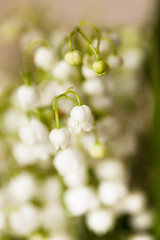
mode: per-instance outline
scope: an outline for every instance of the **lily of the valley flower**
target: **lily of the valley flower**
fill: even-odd
[[[92,130],[93,126],[93,123],[94,119],[90,107],[86,105],[81,105],[83,106],[75,106],[71,111],[71,116],[70,120],[71,124],[70,124],[73,129],[74,129],[75,133],[80,133],[81,131],[82,130],[87,131],[87,132]]]
[[[28,144],[33,144],[41,142],[45,142],[48,138],[48,130],[46,126],[43,123],[36,119],[33,119],[19,129],[18,134],[19,132],[19,136],[23,143]]]
[[[54,146],[57,151],[60,148],[64,149],[69,143],[70,141],[71,136],[69,130],[66,128],[62,128],[60,129],[54,129],[50,132],[49,137],[50,140]]]
[[[123,64],[123,60],[121,56],[114,55],[110,55],[108,58],[108,62],[107,60],[109,67],[113,68],[117,68],[121,66]]]
[[[17,92],[17,97],[19,101],[19,103],[24,110],[27,110],[32,109],[38,106],[40,102],[40,88],[39,90],[38,86],[35,85],[29,86],[24,85],[20,87]]]

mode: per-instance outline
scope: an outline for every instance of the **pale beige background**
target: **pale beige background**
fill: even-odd
[[[78,20],[85,19],[101,24],[114,24],[119,25],[128,23],[136,25],[139,24],[147,24],[153,19],[154,13],[153,15],[156,0],[0,0],[0,19],[3,19],[7,12],[14,8],[21,8],[29,5],[35,3],[34,7],[41,5],[46,9],[48,9],[49,14],[53,15],[53,19],[57,19],[61,26],[70,27],[77,24]]]
[[[131,24],[132,25],[149,25],[154,19],[154,15],[156,3],[157,0],[0,0],[0,24],[9,15],[13,15],[19,12],[25,12],[22,10],[26,8],[33,10],[39,8],[50,16],[49,19],[54,22],[56,21],[58,25],[69,30],[73,28],[80,20],[85,19],[91,21],[97,25],[106,25],[106,26]],[[4,43],[0,43],[0,69],[5,69],[9,73],[12,69],[17,72],[18,67],[21,63],[21,59],[19,57],[19,51],[17,43],[10,44],[2,42]],[[44,17],[44,14],[41,16]]]

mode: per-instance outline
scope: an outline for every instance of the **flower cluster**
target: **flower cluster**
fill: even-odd
[[[4,153],[5,164],[1,166],[3,179],[7,179],[0,190],[0,230],[15,239],[40,240],[102,239],[101,237],[114,239],[120,235],[127,240],[155,240],[148,232],[152,227],[154,214],[149,206],[145,192],[135,181],[134,173],[130,163],[139,151],[138,144],[139,137],[146,134],[151,116],[151,102],[149,88],[137,73],[141,71],[141,65],[144,54],[143,50],[136,42],[129,45],[134,39],[130,37],[127,29],[121,29],[122,40],[119,34],[109,29],[99,28],[88,21],[82,21],[71,33],[69,38],[64,37],[64,31],[53,32],[49,39],[49,44],[42,39],[38,40],[36,35],[25,49],[24,70],[22,76],[24,84],[13,90],[8,104],[8,108],[2,111],[1,127],[5,130],[3,140],[7,147]],[[89,38],[82,28],[87,25],[91,27],[92,32]],[[133,31],[140,38],[138,30],[130,29],[129,33]],[[127,233],[122,227],[127,225]],[[8,179],[8,169],[11,173]],[[124,45],[123,38],[127,41]],[[121,228],[117,227],[120,222]],[[78,35],[76,39],[72,37]],[[80,37],[85,42],[80,41]],[[83,228],[84,238],[81,228]]]

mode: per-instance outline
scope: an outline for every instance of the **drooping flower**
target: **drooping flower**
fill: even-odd
[[[50,140],[54,146],[57,151],[60,148],[64,149],[69,143],[70,141],[71,136],[69,130],[66,128],[62,128],[60,129],[54,129],[50,132],[49,137]]]
[[[71,110],[70,127],[74,129],[75,133],[80,133],[81,131],[82,130],[87,131],[87,132],[92,130],[93,126],[93,123],[94,119],[90,107],[86,105],[81,105],[83,106],[76,106]]]
[[[38,86],[34,85],[29,86],[23,85],[20,87],[19,88],[17,92],[17,96],[19,103],[24,110],[29,110],[34,108],[38,106],[39,106],[40,102],[40,88],[39,90]]]

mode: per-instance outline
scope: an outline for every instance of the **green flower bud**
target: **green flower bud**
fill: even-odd
[[[93,68],[94,72],[98,75],[102,75],[106,74],[109,70],[109,67],[108,66],[104,61],[100,60],[99,61],[95,61],[93,64]]]
[[[82,62],[82,55],[80,51],[76,50],[74,51],[70,51],[65,54],[65,62],[69,65],[76,66],[81,64]]]
[[[93,158],[101,158],[105,156],[106,152],[106,146],[104,144],[98,143],[96,143],[90,148],[89,153]]]

